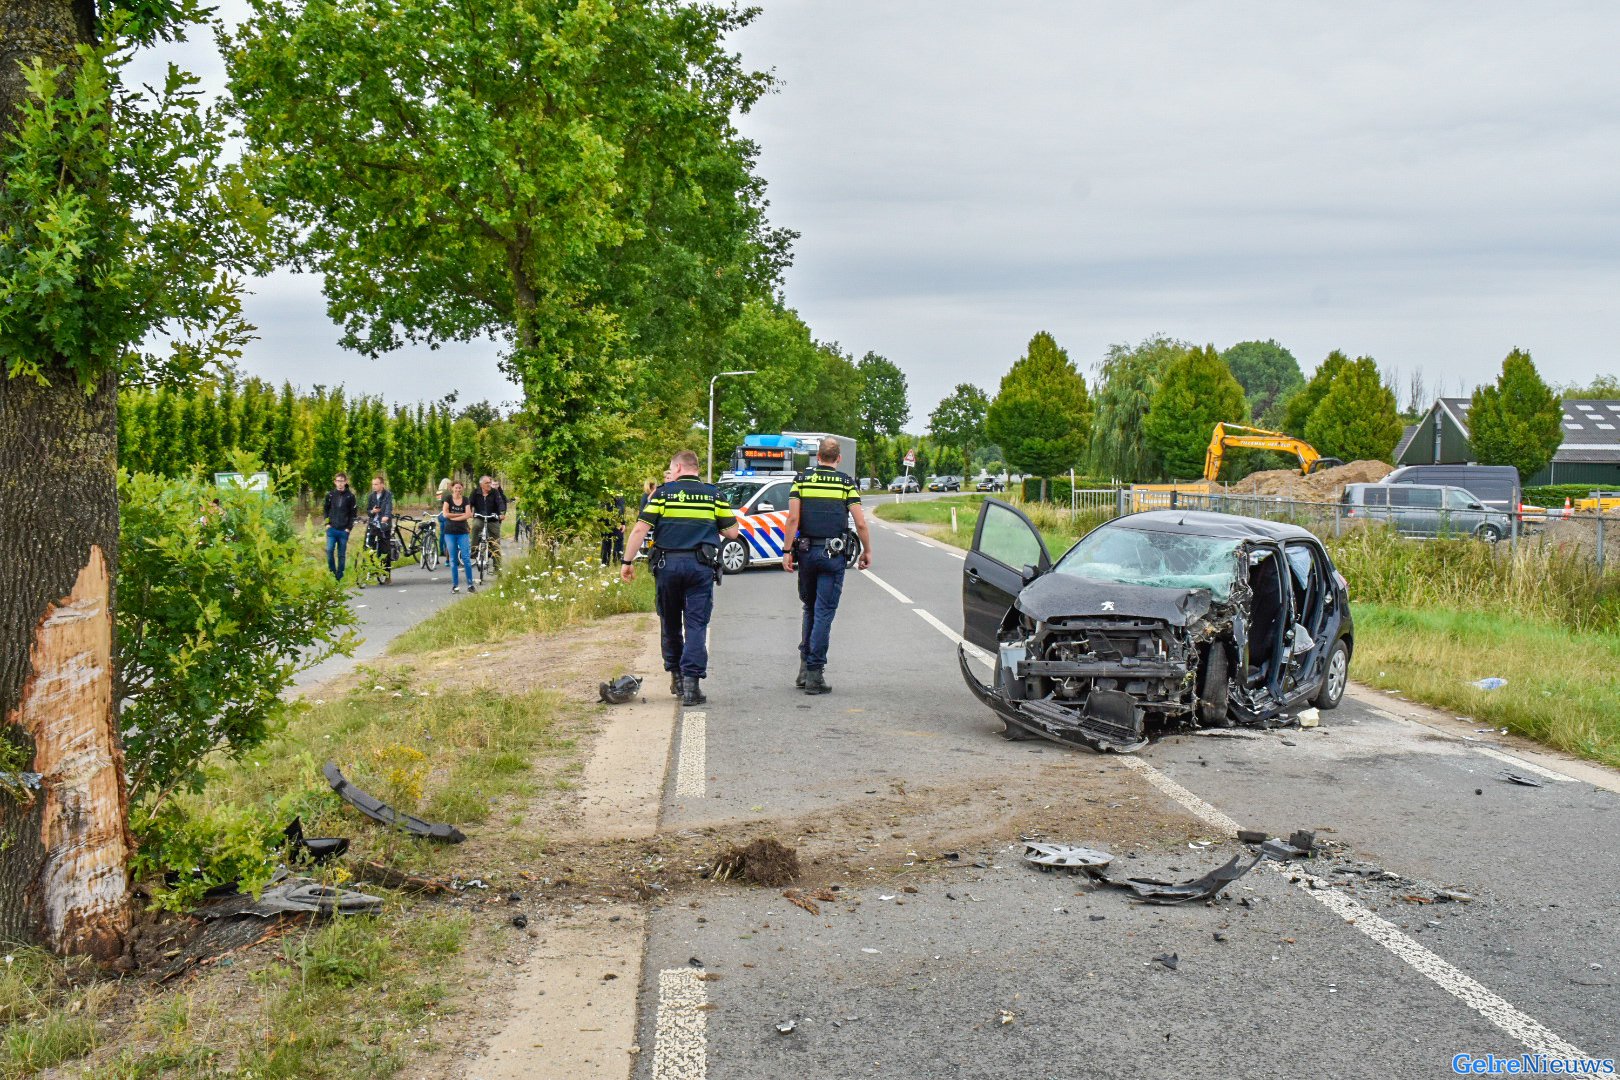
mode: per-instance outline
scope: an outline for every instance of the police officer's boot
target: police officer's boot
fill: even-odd
[[[825,680],[823,671],[818,669],[807,669],[805,675],[804,692],[808,695],[816,695],[829,693],[831,688]]]
[[[795,682],[795,687],[801,689],[805,688],[807,679],[807,668],[806,663],[801,657],[801,662]]]
[[[675,670],[670,673],[671,677],[671,694],[678,697],[683,694],[683,680],[679,671]]]
[[[681,704],[687,707],[704,704],[707,700],[700,687],[700,678],[683,675],[682,680],[683,686],[681,700]]]

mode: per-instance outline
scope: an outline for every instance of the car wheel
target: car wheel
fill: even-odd
[[[1340,638],[1335,643],[1328,660],[1322,684],[1311,704],[1321,710],[1332,710],[1340,704],[1348,684],[1349,646],[1344,638]]]
[[[1228,715],[1228,705],[1230,685],[1229,660],[1226,649],[1218,642],[1211,646],[1199,680],[1198,691],[1197,717],[1201,725],[1207,727],[1232,726]]]
[[[1498,543],[1502,538],[1502,533],[1499,527],[1490,524],[1480,525],[1475,534],[1478,539],[1493,544]]]
[[[747,546],[740,538],[725,540],[722,545],[720,555],[722,567],[725,574],[735,574],[740,573],[748,567],[749,555]]]

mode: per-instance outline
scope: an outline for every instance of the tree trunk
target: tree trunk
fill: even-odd
[[[111,959],[119,954],[130,923],[127,866],[132,847],[127,825],[127,794],[113,698],[113,579],[117,534],[116,447],[116,377],[109,373],[88,396],[61,368],[50,386],[0,373],[0,497],[14,541],[0,564],[0,713],[7,765],[0,790],[0,940],[41,942],[61,952]],[[93,30],[89,0],[3,0],[0,4],[0,136],[11,129],[25,90],[19,66],[39,56],[48,64],[71,64],[74,45],[90,40]]]

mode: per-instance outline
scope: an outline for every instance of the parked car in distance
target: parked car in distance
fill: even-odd
[[[1472,493],[1459,487],[1410,483],[1392,484],[1348,484],[1340,498],[1347,519],[1389,523],[1402,535],[1416,537],[1472,537],[1493,543],[1508,537],[1512,528],[1510,515],[1488,507]]]
[[[880,477],[862,477],[857,480],[859,490],[864,491],[881,491],[885,487]]]
[[[961,477],[947,475],[931,477],[927,487],[928,491],[943,492],[956,492],[961,490]]]
[[[923,489],[916,477],[909,475],[903,475],[893,479],[889,486],[889,491],[902,493],[919,492]]]
[[[1511,466],[1441,464],[1404,466],[1391,472],[1381,482],[1386,485],[1407,484],[1449,486],[1466,490],[1488,509],[1509,514],[1518,512],[1522,502],[1522,490],[1518,470]]]
[[[1008,739],[1037,738],[1125,753],[1143,747],[1156,729],[1267,722],[1310,705],[1332,710],[1344,696],[1354,641],[1347,586],[1320,540],[1299,526],[1204,511],[1151,511],[1120,517],[1092,530],[1054,564],[1038,530],[1019,509],[992,497],[982,505],[963,577],[964,638],[989,654],[995,671],[987,683],[974,669],[966,648],[958,650],[961,672],[972,693],[1004,720]]]
[[[1001,492],[1005,490],[1005,486],[1001,479],[997,477],[986,477],[979,480],[975,486],[975,490],[981,492]]]

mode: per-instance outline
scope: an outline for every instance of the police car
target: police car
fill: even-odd
[[[736,515],[739,527],[739,537],[735,540],[722,540],[720,558],[725,574],[736,574],[754,565],[777,565],[781,563],[787,541],[785,529],[789,513],[789,498],[794,479],[792,475],[775,474],[760,476],[723,475],[717,485]],[[857,539],[855,557],[860,553]]]

